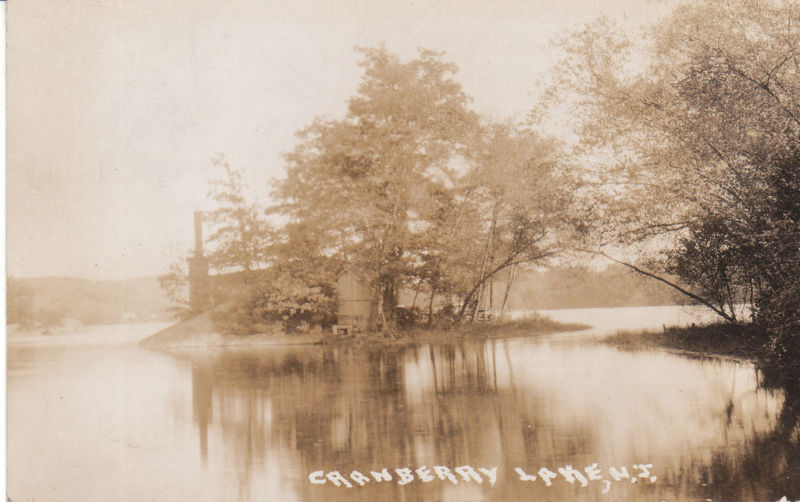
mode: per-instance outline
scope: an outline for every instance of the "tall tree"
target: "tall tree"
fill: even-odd
[[[432,186],[446,186],[455,174],[455,159],[462,156],[469,137],[477,128],[478,118],[468,107],[469,99],[454,78],[456,66],[440,61],[440,54],[422,50],[417,59],[405,63],[384,48],[360,49],[364,73],[356,95],[350,100],[346,116],[341,120],[317,121],[299,134],[300,141],[293,153],[287,155],[287,177],[277,186],[276,195],[282,202],[281,209],[289,218],[289,233],[295,224],[314,229],[315,248],[319,253],[338,257],[343,261],[356,263],[370,275],[378,294],[378,316],[383,322],[396,303],[398,289],[409,267],[409,248],[415,235],[424,227],[417,212]]]
[[[472,278],[463,299],[460,312],[462,316],[471,306],[473,319],[481,293],[501,271],[523,264],[542,264],[565,248],[572,209],[571,193],[573,184],[561,153],[561,145],[551,138],[544,137],[532,130],[507,124],[494,124],[485,128],[480,140],[475,142],[473,156],[474,165],[466,191],[473,200],[473,207],[482,223],[480,227],[481,250],[473,269],[478,272]]]
[[[218,156],[211,161],[221,172],[221,177],[211,182],[212,187],[208,195],[217,203],[217,208],[206,215],[211,225],[211,232],[207,239],[211,247],[211,265],[219,271],[242,271],[247,279],[251,272],[263,266],[267,261],[273,232],[264,214],[264,209],[254,202],[248,202],[245,193],[246,186],[242,179],[242,170],[231,166],[224,157]]]
[[[609,223],[598,234],[598,244],[643,242],[655,236],[667,249],[661,268],[681,275],[687,292],[707,304],[727,320],[736,320],[732,306],[747,294],[758,311],[772,312],[762,318],[768,325],[781,316],[769,307],[786,294],[800,302],[795,271],[800,264],[800,212],[797,208],[800,192],[796,174],[800,165],[800,7],[796,3],[767,0],[686,1],[649,33],[651,64],[638,72],[629,57],[631,43],[602,20],[565,40],[569,55],[563,67],[565,85],[582,96],[584,146],[596,167],[585,176],[594,183],[590,205],[595,215]],[[800,355],[796,332],[793,337],[794,355]],[[782,326],[770,325],[773,332],[782,331]]]

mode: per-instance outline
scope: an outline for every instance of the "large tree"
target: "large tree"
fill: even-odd
[[[303,253],[331,256],[359,265],[372,279],[377,295],[379,321],[385,321],[396,303],[400,286],[427,290],[429,315],[436,295],[460,300],[458,320],[468,311],[473,317],[486,288],[498,274],[524,263],[542,263],[557,252],[562,243],[560,234],[572,202],[559,144],[528,129],[509,124],[488,124],[469,109],[469,99],[454,78],[456,67],[440,60],[438,54],[424,50],[412,61],[404,62],[384,49],[362,49],[364,74],[358,92],[350,101],[347,115],[342,119],[315,123],[300,134],[300,144],[288,157],[287,178],[280,184],[276,194],[283,202],[281,209],[290,217],[287,248]]]
[[[592,185],[587,212],[605,223],[596,235],[598,245],[656,241],[663,249],[660,272],[672,272],[681,276],[684,291],[714,308],[724,319],[737,321],[734,303],[749,300],[776,338],[776,345],[793,345],[797,357],[797,334],[784,330],[787,324],[799,325],[796,319],[772,323],[783,315],[776,306],[800,302],[796,274],[800,261],[799,201],[800,127],[800,5],[769,0],[686,1],[649,32],[650,64],[643,68],[630,58],[632,43],[602,20],[565,40],[569,55],[563,67],[565,89],[577,90],[584,119],[582,133],[585,158],[594,167],[586,172],[586,181]]]
[[[572,211],[571,181],[562,158],[561,145],[551,138],[544,137],[532,130],[508,124],[489,124],[472,145],[472,167],[461,188],[462,199],[475,214],[470,220],[462,218],[462,222],[478,221],[473,239],[478,248],[472,251],[472,269],[460,310],[462,315],[471,308],[471,317],[475,319],[475,311],[495,278],[503,271],[513,269],[519,265],[542,264],[563,250],[568,240],[566,232]],[[462,232],[463,225],[454,227]]]
[[[347,115],[340,120],[317,121],[299,134],[300,141],[293,153],[287,155],[287,178],[278,184],[276,195],[282,201],[281,209],[289,218],[287,234],[297,236],[294,226],[313,231],[313,236],[304,233],[303,252],[339,257],[343,261],[356,263],[371,277],[378,294],[378,316],[383,321],[396,303],[398,290],[409,268],[410,250],[416,235],[425,229],[418,210],[435,187],[446,190],[457,170],[456,160],[462,155],[471,135],[477,130],[478,118],[469,108],[469,99],[454,78],[455,66],[441,61],[438,53],[421,50],[418,58],[406,63],[382,48],[361,50],[364,73],[356,95],[349,101]]]

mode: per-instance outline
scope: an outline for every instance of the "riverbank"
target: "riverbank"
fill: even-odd
[[[484,322],[453,326],[437,326],[429,328],[415,327],[393,329],[378,333],[361,333],[350,335],[333,335],[329,333],[289,334],[280,332],[264,333],[249,335],[225,335],[219,331],[208,313],[204,313],[191,319],[173,325],[141,341],[140,345],[150,348],[243,348],[282,345],[315,344],[336,345],[438,342],[467,339],[507,338],[544,335],[559,332],[585,330],[591,327],[587,324],[567,323],[558,322],[544,316],[535,315],[522,319],[503,322]]]
[[[663,348],[713,356],[725,356],[740,359],[746,359],[756,361],[764,361],[767,353],[767,338],[751,325],[733,325],[725,323],[712,323],[704,325],[694,325],[683,327],[671,327],[665,328],[661,331],[633,332],[620,332],[605,338],[601,342],[623,349],[633,351]]]
[[[318,334],[305,334],[291,335],[283,333],[265,333],[241,336],[223,334],[216,327],[212,319],[211,314],[207,312],[168,327],[142,340],[139,345],[149,348],[186,348],[239,347],[257,347],[279,345],[314,344],[322,342],[322,336]]]
[[[323,336],[322,344],[374,344],[435,343],[469,339],[478,340],[540,336],[562,332],[581,331],[592,327],[587,324],[558,322],[548,317],[536,314],[525,318],[500,322],[480,322],[455,325],[449,324],[430,327],[409,327],[390,330],[380,333],[362,333],[349,336],[333,335],[329,333]]]

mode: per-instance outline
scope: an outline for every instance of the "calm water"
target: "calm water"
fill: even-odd
[[[700,359],[659,351],[628,353],[598,344],[591,337],[619,328],[636,329],[690,321],[703,314],[665,307],[550,312],[557,319],[591,322],[598,327],[588,333],[431,346],[352,348],[287,347],[258,351],[202,351],[168,354],[137,348],[135,341],[159,329],[157,325],[100,327],[81,334],[8,341],[8,493],[11,501],[375,501],[587,500],[608,501],[759,500],[800,499],[800,456],[797,396],[763,388],[753,366],[720,359]],[[323,484],[311,484],[308,475],[317,471],[350,474],[354,469],[372,479],[362,487],[349,477],[352,488],[334,486],[334,475]],[[386,467],[393,481],[376,482],[369,473]],[[400,486],[397,468],[411,468],[414,480]],[[583,480],[573,473],[571,485],[558,470],[569,465],[583,474]],[[548,487],[538,471],[543,467],[556,474]],[[634,477],[613,479],[611,466]],[[440,480],[432,466],[447,466],[455,483],[439,467]],[[523,482],[515,468],[538,479]]]

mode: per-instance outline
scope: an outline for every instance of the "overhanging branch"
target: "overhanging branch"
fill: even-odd
[[[642,275],[659,281],[671,287],[684,295],[697,301],[709,308],[728,322],[735,323],[736,319],[708,301],[682,288],[676,284],[664,278],[642,269],[630,263],[619,260],[599,251],[593,251],[598,254],[616,263],[624,266]]]

